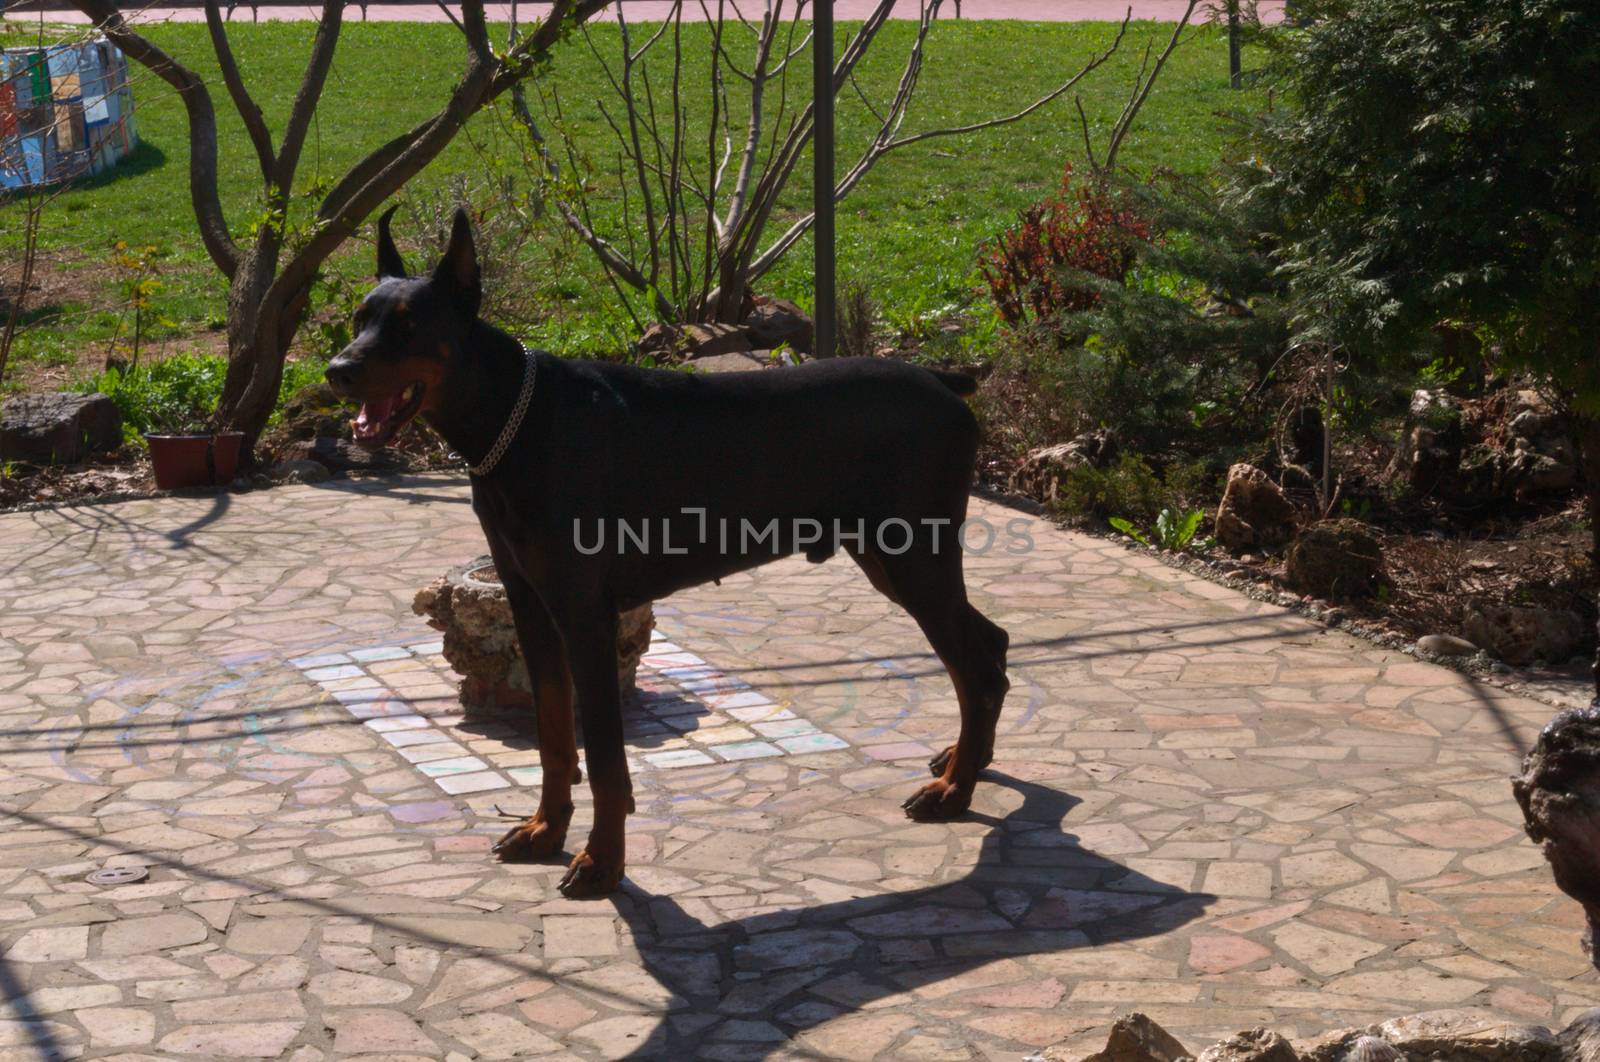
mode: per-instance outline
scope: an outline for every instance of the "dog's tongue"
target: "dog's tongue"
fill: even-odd
[[[398,402],[398,395],[382,399],[370,399],[362,404],[352,426],[356,438],[369,437],[379,433],[392,414]]]

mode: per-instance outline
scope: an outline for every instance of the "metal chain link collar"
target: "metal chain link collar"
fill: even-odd
[[[537,363],[533,352],[524,345],[525,370],[521,388],[510,417],[483,460],[475,465],[469,465],[469,474],[480,477],[487,476],[495,468],[518,433],[532,397],[536,377]]]

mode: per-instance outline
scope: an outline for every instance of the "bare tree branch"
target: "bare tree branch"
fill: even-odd
[[[615,274],[630,286],[642,291],[648,287],[648,280],[631,265],[613,245],[597,234],[590,223],[576,212],[562,195],[552,197],[558,211],[569,228],[594,251],[608,271]],[[511,96],[513,113],[526,130],[540,157],[549,179],[558,185],[562,179],[562,172],[559,164],[550,152],[547,141],[528,107],[521,86],[513,87]],[[676,307],[666,307],[672,315],[676,315]]]
[[[344,3],[339,0],[326,0],[314,40],[310,59],[290,111],[272,178],[276,195],[287,198],[292,187],[304,141],[322,94],[341,31]]]
[[[1116,155],[1140,109],[1143,105],[1166,62],[1179,44],[1181,34],[1196,8],[1200,0],[1188,0],[1185,12],[1175,27],[1167,45],[1142,85],[1135,85],[1135,94],[1113,128],[1106,152],[1103,168],[1109,170],[1114,164]]]
[[[923,25],[903,73],[900,88],[877,138],[835,188],[835,202],[842,201],[885,155],[909,145],[941,137],[967,134],[1012,124],[1025,118],[1062,96],[1111,58],[1119,49],[1131,17],[1131,7],[1123,20],[1113,41],[1106,50],[1093,57],[1066,82],[1012,114],[963,126],[930,130],[898,138],[893,135],[903,120],[922,64],[922,51],[929,15],[937,4],[925,11]],[[768,271],[794,243],[810,229],[815,219],[814,213],[809,213],[797,221],[749,264],[749,272],[753,280]]]
[[[218,143],[215,110],[203,80],[130,27],[111,0],[76,0],[75,6],[102,30],[112,43],[175,88],[184,104],[188,120],[190,148],[190,196],[203,244],[218,270],[231,280],[237,268],[240,253],[228,230],[218,194],[217,175]]]
[[[270,134],[261,110],[250,95],[242,79],[229,43],[219,4],[214,0],[206,0],[204,7],[206,20],[224,83],[244,124],[257,155],[264,182],[272,183],[275,158]]]

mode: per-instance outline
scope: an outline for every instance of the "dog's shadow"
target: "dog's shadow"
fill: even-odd
[[[959,1004],[972,992],[985,992],[982,975],[943,985],[991,964],[1025,956],[1095,948],[1166,933],[1197,918],[1216,897],[1158,882],[1082,847],[1062,825],[1078,798],[989,770],[983,780],[1021,794],[1022,804],[1002,817],[971,815],[990,824],[974,865],[961,877],[906,892],[867,895],[718,922],[710,898],[657,896],[629,882],[611,901],[629,927],[646,971],[671,998],[637,1001],[663,1018],[629,1056],[765,1058],[808,1030],[904,992],[934,1006],[942,995]],[[1049,993],[1048,973],[1019,982],[1014,970],[996,972],[993,982]],[[743,1021],[737,1040],[708,1027],[719,1018]],[[986,1005],[1005,1007],[1004,989],[996,989]],[[1075,977],[1070,961],[1057,971]]]

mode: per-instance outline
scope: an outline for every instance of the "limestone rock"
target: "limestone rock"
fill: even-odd
[[[1559,1062],[1561,1051],[1554,1035],[1545,1027],[1504,1021],[1487,1011],[1464,1008],[1415,1014],[1382,1023],[1376,1030],[1383,1040],[1394,1046],[1410,1062]]]
[[[1562,1050],[1563,1062],[1600,1062],[1600,1008],[1592,1008],[1581,1013],[1557,1036]]]
[[[791,348],[803,354],[810,354],[813,348],[814,328],[812,320],[794,303],[787,300],[765,296],[756,296],[754,308],[745,317],[743,326],[759,348],[772,349],[786,344]]]
[[[1416,491],[1427,492],[1453,480],[1459,470],[1466,441],[1460,402],[1444,391],[1418,390],[1413,393],[1399,458],[1403,464],[1407,480]]]
[[[1459,657],[1475,655],[1478,651],[1477,645],[1467,639],[1445,634],[1430,634],[1417,639],[1416,650],[1442,657]]]
[[[352,412],[326,383],[314,383],[298,390],[285,402],[274,434],[285,440],[309,440],[321,437],[337,438],[348,433],[348,423],[353,416]]]
[[[1369,1035],[1360,1035],[1347,1048],[1343,1057],[1343,1062],[1404,1062],[1405,1057],[1396,1047],[1380,1037]]]
[[[1293,1046],[1274,1032],[1259,1028],[1236,1034],[1201,1051],[1194,1062],[1600,1062],[1600,1007],[1580,1013],[1559,1036],[1542,1026],[1506,1021],[1489,1009],[1468,1007],[1412,1014],[1367,1027],[1334,1029]],[[1187,1053],[1183,1046],[1143,1014],[1134,1013],[1116,1021],[1105,1049],[1091,1054],[1071,1045],[1084,1043],[1082,1038],[1046,1048],[1038,1057],[1048,1062],[1180,1062]]]
[[[274,481],[294,483],[317,483],[328,479],[331,473],[325,465],[308,459],[301,459],[281,462],[273,466],[269,471],[270,476]]]
[[[736,352],[693,358],[689,364],[693,371],[699,373],[718,373],[755,371],[772,367],[777,363],[757,352]]]
[[[1109,432],[1097,431],[1080,434],[1068,442],[1034,450],[1028,454],[1011,478],[1009,489],[1047,503],[1056,499],[1062,484],[1074,470],[1091,467],[1102,467],[1116,459],[1118,449],[1115,439]]]
[[[1192,1057],[1190,1052],[1168,1032],[1143,1013],[1133,1012],[1117,1019],[1111,1027],[1105,1047],[1098,1052],[1077,1058],[1056,1048],[1047,1048],[1042,1055],[1046,1062],[1178,1062]]]
[[[1528,837],[1540,845],[1560,889],[1583,905],[1589,923],[1585,943],[1592,960],[1600,967],[1600,707],[1561,712],[1547,725],[1523,763],[1521,775],[1513,779],[1513,793],[1522,810]],[[1600,1055],[1600,1011],[1591,1011],[1597,1018],[1585,1035]]]
[[[334,473],[357,470],[374,471],[398,471],[409,467],[404,456],[388,448],[369,452],[343,437],[320,436],[314,439],[291,444],[283,452],[284,461],[315,461]]]
[[[77,463],[94,453],[117,449],[122,444],[122,424],[120,412],[109,396],[103,394],[42,393],[23,395],[7,400],[0,414],[0,460],[19,460],[41,465]]]
[[[1298,1056],[1287,1040],[1276,1033],[1260,1027],[1242,1032],[1203,1050],[1198,1057],[1197,1062],[1299,1062]]]
[[[1502,605],[1483,605],[1468,611],[1463,624],[1466,637],[1496,658],[1511,664],[1527,664],[1536,660],[1559,662],[1569,659],[1581,644],[1583,632],[1581,618],[1572,611]]]
[[[1341,519],[1313,526],[1296,538],[1288,550],[1285,576],[1289,585],[1297,591],[1335,599],[1346,599],[1366,596],[1376,588],[1382,573],[1382,552],[1378,541],[1358,521]]]
[[[684,357],[694,358],[750,351],[769,344],[758,343],[744,327],[725,323],[697,323],[678,325],[656,323],[649,326],[638,342],[639,354],[675,360]]]
[[[1230,468],[1225,490],[1215,518],[1215,534],[1219,544],[1236,553],[1282,545],[1293,536],[1297,519],[1295,508],[1266,473],[1252,465],[1241,463]]]
[[[510,606],[489,557],[482,557],[448,573],[417,592],[412,606],[415,613],[426,617],[429,625],[443,632],[443,653],[455,671],[464,676],[460,689],[461,702],[471,715],[528,709],[534,705],[531,684],[512,619]],[[654,619],[652,607],[647,604],[624,612],[619,619],[618,678],[624,696],[633,693],[638,664],[649,644]]]

